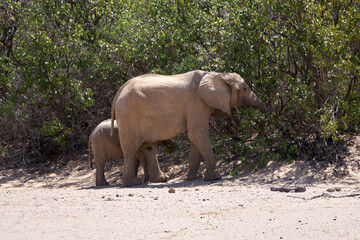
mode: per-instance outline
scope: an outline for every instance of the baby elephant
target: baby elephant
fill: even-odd
[[[111,127],[111,120],[109,119],[100,123],[92,132],[89,139],[89,152],[91,167],[93,163],[91,160],[91,147],[94,155],[94,160],[96,167],[96,186],[100,186],[109,185],[105,178],[104,173],[104,169],[105,165],[109,160],[123,158],[123,153],[120,144],[118,132],[118,127],[115,121],[114,128],[114,132],[113,136],[110,135]],[[158,174],[154,174],[161,177],[153,177],[152,171],[160,171],[157,169],[160,169],[156,157],[156,153],[157,145],[161,145],[165,146],[170,145],[172,152],[175,148],[175,144],[170,140],[169,140],[152,143],[144,143],[138,150],[136,154],[137,160],[137,165],[135,175],[137,175],[137,172],[140,161],[144,168],[144,181],[146,182],[150,180],[152,182],[165,182],[169,179],[162,171],[160,175]],[[156,166],[151,166],[150,162],[156,163]],[[154,159],[157,161],[146,161],[149,159]]]

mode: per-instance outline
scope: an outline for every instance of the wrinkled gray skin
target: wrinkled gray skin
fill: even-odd
[[[93,131],[90,136],[89,141],[89,156],[91,153],[91,147],[94,155],[94,160],[96,167],[96,186],[102,186],[109,185],[105,178],[104,173],[104,166],[109,160],[118,159],[123,157],[123,153],[120,147],[120,143],[118,133],[118,128],[116,122],[114,125],[114,130],[115,134],[112,136],[110,136],[111,126],[111,120],[109,119],[100,123]],[[150,180],[152,182],[166,182],[168,178],[165,174],[158,174],[155,176],[150,173],[154,172],[153,168],[159,168],[157,159],[156,154],[157,145],[171,145],[172,150],[176,149],[174,144],[170,139],[165,141],[160,141],[156,143],[144,143],[139,149],[136,154],[136,160],[137,162],[134,170],[134,174],[137,175],[138,168],[140,161],[144,168],[144,181],[146,182]],[[92,161],[90,156],[91,168],[92,166]],[[153,159],[152,161],[148,161],[148,159]],[[155,166],[151,165],[153,164],[158,164]]]
[[[136,152],[144,142],[155,142],[171,138],[183,133],[187,133],[190,143],[190,154],[188,180],[196,178],[201,158],[205,161],[206,170],[204,180],[216,180],[221,178],[216,171],[216,159],[211,146],[209,136],[209,120],[215,110],[219,110],[231,116],[231,108],[238,108],[244,106],[251,106],[259,108],[263,112],[267,111],[264,104],[251,90],[242,78],[237,73],[209,73],[198,69],[187,73],[166,76],[153,74],[143,75],[129,80],[119,89],[113,101],[112,108],[112,123],[115,118],[119,128],[119,136],[124,154],[124,163],[123,186],[130,186],[142,183],[136,176],[135,172],[136,166]],[[161,170],[157,169],[155,174],[161,174]],[[147,160],[156,161],[155,157]]]

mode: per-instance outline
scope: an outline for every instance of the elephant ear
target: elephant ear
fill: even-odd
[[[209,106],[213,108],[218,109],[226,113],[231,117],[230,100],[230,88],[222,78],[218,74],[214,73],[208,73],[201,79],[198,90],[198,94],[203,101]]]

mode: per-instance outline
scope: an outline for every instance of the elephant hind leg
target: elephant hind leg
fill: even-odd
[[[137,177],[137,173],[138,161],[135,155],[136,154],[125,154],[124,152],[124,171],[123,175],[122,184],[123,187],[127,187],[141,184],[141,182]]]
[[[125,120],[125,123],[118,122],[118,126],[129,126],[129,128],[123,127],[119,128],[118,134],[119,136],[122,152],[123,150],[124,163],[122,181],[122,186],[127,187],[136,185],[140,185],[142,182],[137,178],[138,162],[136,155],[138,149],[141,145],[140,139],[142,138],[137,134],[136,123],[127,123]],[[122,118],[117,111],[116,117],[117,121]]]

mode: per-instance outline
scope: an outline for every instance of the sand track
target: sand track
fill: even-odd
[[[101,188],[93,187],[95,171],[88,168],[88,162],[75,161],[64,168],[39,174],[32,169],[0,170],[0,239],[360,239],[359,227],[360,223],[360,196],[359,145],[352,147],[346,176],[334,176],[333,169],[317,171],[306,163],[280,164],[272,163],[265,169],[256,173],[244,173],[236,177],[224,175],[223,180],[214,182],[194,181],[185,181],[182,169],[169,168],[173,177],[168,183],[155,184],[153,183],[131,188],[121,188],[117,166],[111,166],[106,176],[113,185]],[[273,187],[290,187],[299,186],[306,187],[306,191],[301,193],[289,193],[269,191]],[[327,192],[335,187],[339,187],[341,191]],[[178,167],[187,168],[185,164]]]

